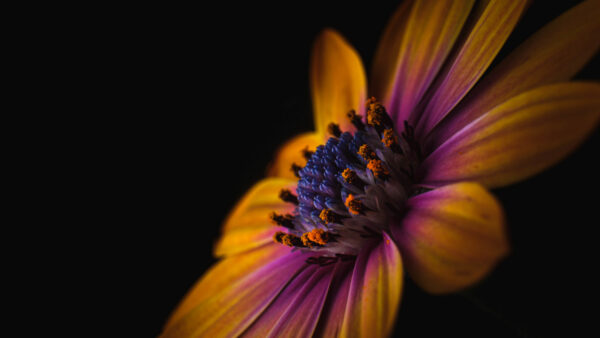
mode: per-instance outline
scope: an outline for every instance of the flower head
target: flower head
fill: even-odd
[[[164,336],[312,336],[385,336],[390,332],[399,305],[404,271],[421,287],[432,294],[457,291],[480,281],[509,251],[502,208],[486,188],[504,186],[532,176],[568,155],[596,126],[600,117],[600,84],[587,82],[567,82],[600,46],[598,17],[600,5],[592,0],[581,3],[540,30],[482,78],[527,5],[518,1],[492,1],[474,5],[473,1],[405,1],[393,16],[376,53],[368,99],[365,75],[359,56],[336,31],[325,30],[316,41],[312,58],[311,81],[316,131],[298,136],[283,146],[269,171],[271,176],[252,188],[230,214],[214,253],[223,259],[205,274],[174,312],[165,329]]]

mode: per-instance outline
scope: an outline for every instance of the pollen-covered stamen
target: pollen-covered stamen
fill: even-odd
[[[343,132],[333,123],[329,128],[333,136],[310,152],[307,147],[302,153],[307,160],[304,167],[294,164],[292,169],[299,178],[295,190],[280,193],[282,199],[295,204],[295,208],[291,215],[274,215],[273,221],[289,229],[274,236],[275,241],[315,255],[306,262],[324,265],[346,257],[356,257],[368,242],[382,238],[382,233],[390,230],[390,225],[406,211],[405,203],[415,188],[415,171],[420,167],[415,145],[414,130],[409,126],[405,126],[403,135],[395,132],[394,124],[382,105],[374,99],[367,101],[367,115],[365,119],[352,111],[346,115],[356,128],[354,132]]]
[[[285,202],[291,203],[295,205],[297,205],[299,204],[298,199],[299,198],[290,191],[291,190],[286,189],[282,189],[280,192],[279,197]]]
[[[330,209],[323,209],[320,214],[319,217],[325,224],[336,223],[340,223],[341,219],[341,216],[337,214]]]
[[[364,159],[367,161],[369,161],[373,159],[377,159],[377,157],[375,153],[367,144],[362,144],[364,145],[361,145],[357,153]]]
[[[290,170],[294,172],[294,174],[297,178],[301,178],[300,177],[299,171],[303,168],[302,167],[295,163],[292,163]]]
[[[276,224],[287,228],[292,229],[294,228],[293,222],[294,218],[294,216],[290,214],[281,215],[274,212],[270,215],[271,220]]]
[[[314,229],[309,232],[304,233],[301,238],[303,245],[308,246],[306,247],[323,246],[325,245],[333,238],[332,234],[322,229]]]
[[[362,131],[364,130],[364,124],[362,121],[362,116],[357,114],[355,110],[350,110],[347,114],[347,116],[352,124],[359,130]]]
[[[354,184],[358,182],[359,178],[355,171],[352,170],[348,168],[347,168],[342,172],[342,176],[345,182],[350,184]]]
[[[384,130],[382,139],[381,140],[384,145],[389,148],[393,151],[397,153],[402,153],[401,148],[399,144],[397,135],[396,134],[393,129],[389,128]]]
[[[385,129],[391,127],[393,123],[390,118],[385,109],[374,97],[369,98],[366,103],[367,111],[367,123],[376,129],[380,133]]]
[[[365,208],[361,201],[355,198],[353,194],[349,194],[345,200],[344,205],[348,208],[349,212],[355,215],[359,215],[364,213],[365,209]]]
[[[332,123],[329,124],[327,128],[329,134],[339,138],[340,137],[342,133],[340,128],[339,125],[332,122]]]
[[[295,235],[282,232],[276,232],[273,237],[274,241],[278,243],[286,245],[292,247],[305,247],[305,246],[302,241],[301,238]]]
[[[367,167],[367,168],[371,170],[376,178],[383,179],[384,179],[388,178],[390,173],[389,172],[383,165],[380,159],[373,159],[368,162]]]

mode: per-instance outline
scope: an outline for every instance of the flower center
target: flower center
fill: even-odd
[[[303,250],[308,250],[320,254],[311,261],[320,264],[332,263],[338,258],[355,256],[368,240],[380,239],[383,231],[387,231],[392,220],[401,217],[407,199],[413,192],[414,173],[417,168],[418,160],[412,128],[405,123],[405,131],[399,135],[394,129],[393,122],[381,104],[372,98],[367,101],[367,116],[365,125],[361,116],[352,111],[347,115],[358,131],[353,133],[343,132],[333,122],[328,129],[332,136],[325,144],[318,147],[315,152],[303,151],[308,163],[304,168],[294,164],[292,168],[298,178],[297,196],[284,189],[280,195],[281,199],[296,205],[294,213],[285,215],[272,214],[273,221],[287,228],[287,232],[278,232],[273,236],[276,242]]]

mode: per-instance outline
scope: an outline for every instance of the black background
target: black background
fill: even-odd
[[[101,282],[94,290],[94,301],[107,306],[101,322],[115,328],[119,336],[155,336],[183,295],[213,262],[211,251],[224,217],[243,193],[262,177],[278,146],[294,135],[313,129],[308,81],[310,51],[314,38],[325,27],[337,28],[359,52],[368,71],[380,34],[397,3],[354,4],[339,2],[312,4],[225,4],[207,7],[149,6],[124,10],[105,50],[99,49],[98,73],[107,72],[111,84],[103,90],[107,127],[98,148],[100,175],[97,188],[108,196],[100,202],[96,241],[102,241],[94,258],[98,270],[86,278]],[[558,332],[573,335],[594,330],[598,300],[596,288],[597,248],[599,169],[596,159],[600,145],[597,131],[580,149],[560,164],[528,181],[493,191],[505,207],[513,252],[485,281],[462,293],[445,296],[429,296],[407,279],[395,331],[398,336],[536,337]],[[500,58],[540,27],[576,2],[538,2],[532,5],[501,52]],[[598,80],[597,57],[576,77]]]

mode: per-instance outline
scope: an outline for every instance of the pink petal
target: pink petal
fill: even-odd
[[[259,269],[250,272],[246,275],[228,285],[222,285],[221,289],[191,309],[184,315],[166,327],[162,337],[178,337],[201,336],[211,337],[224,336],[235,336],[240,334],[255,321],[279,294],[284,287],[300,272],[306,267],[306,255],[298,251],[284,256],[267,263]],[[235,269],[235,265],[230,268]]]
[[[314,336],[319,337],[334,337],[339,335],[343,322],[345,310],[348,298],[348,294],[352,277],[353,268],[354,264],[354,260],[345,262],[341,261],[337,262],[334,273],[334,278],[325,304],[323,308],[320,320],[315,332]]]
[[[464,31],[469,32],[459,47],[447,61],[436,82],[430,89],[433,94],[425,101],[427,105],[423,112],[416,129],[417,135],[426,135],[467,93],[475,84],[488,67],[501,48],[521,16],[526,6],[527,1],[492,1],[486,3],[482,3],[476,12],[472,27],[465,27]]]
[[[408,274],[418,285],[428,292],[437,293],[453,292],[471,285],[483,278],[508,251],[507,237],[505,233],[503,213],[500,204],[480,185],[473,183],[461,183],[447,186],[410,198],[407,205],[408,209],[401,223],[392,227],[392,234],[400,247]]]
[[[516,49],[476,85],[464,100],[443,120],[436,126],[426,140],[425,153],[429,153],[461,129],[483,114],[512,97],[536,87],[548,84],[566,81],[578,72],[600,48],[600,19],[600,1],[584,1],[545,26]]]
[[[344,318],[341,332],[341,336],[382,337],[389,335],[393,326],[401,296],[403,272],[400,254],[394,242],[385,232],[381,241],[371,249],[367,247],[360,252],[357,258],[352,276]]]
[[[424,176],[422,184],[437,186],[460,181],[477,181],[489,187],[495,187],[507,185],[529,177],[555,164],[576,148],[597,125],[600,118],[600,85],[596,83],[569,82],[540,87],[517,96],[496,107],[468,125],[438,148],[423,161]]]
[[[475,1],[416,1],[411,10],[406,27],[404,31],[396,68],[395,78],[391,96],[387,109],[402,130],[404,121],[408,120],[410,115],[433,80],[453,46],[470,11]]]
[[[275,300],[252,325],[243,335],[251,337],[267,337],[294,336],[307,337],[312,335],[317,323],[324,303],[328,293],[334,270],[333,265],[322,267],[316,264],[311,264],[290,282]]]

